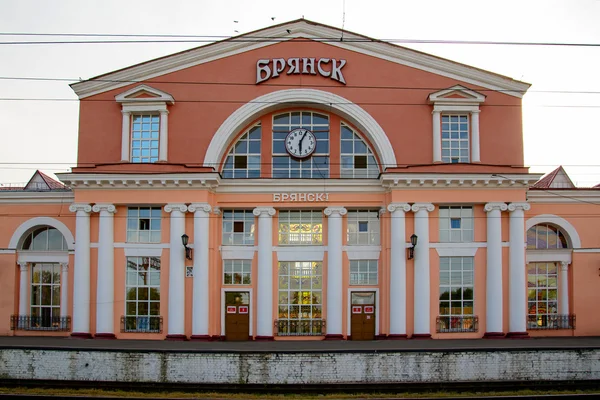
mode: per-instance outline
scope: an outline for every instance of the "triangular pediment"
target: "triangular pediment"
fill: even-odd
[[[143,81],[159,76],[260,48],[297,39],[307,39],[403,65],[451,78],[467,83],[494,90],[500,90],[505,94],[521,97],[531,85],[507,77],[397,45],[303,19],[299,19],[259,30],[136,65],[70,85],[80,98],[84,98],[128,85],[131,81]]]
[[[147,85],[139,85],[120,94],[115,97],[117,102],[121,103],[136,102],[163,102],[171,104],[175,103],[174,102],[174,98],[170,94]]]
[[[37,170],[25,186],[23,190],[38,191],[44,191],[60,189],[65,189],[65,186],[61,183],[53,179],[48,176]]]
[[[571,189],[575,188],[575,186],[566,172],[562,166],[560,166],[554,170],[541,178],[541,179],[532,186],[533,188],[542,189]]]
[[[429,96],[429,101],[434,104],[441,103],[454,103],[458,104],[469,103],[476,104],[485,102],[485,95],[457,84],[456,86],[432,93]]]

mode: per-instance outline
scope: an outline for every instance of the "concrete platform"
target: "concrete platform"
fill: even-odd
[[[121,340],[111,340],[50,337],[13,337],[0,337],[0,349],[49,349],[80,350],[169,352],[242,353],[263,353],[282,352],[286,353],[335,352],[431,352],[472,351],[549,350],[600,349],[600,337],[567,337],[512,339],[495,339],[415,340],[347,341],[300,341],[296,340],[231,342],[217,341],[204,342],[192,341]]]

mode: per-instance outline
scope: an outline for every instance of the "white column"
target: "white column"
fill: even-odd
[[[272,339],[273,335],[273,317],[272,313],[273,305],[273,287],[272,276],[273,272],[272,251],[273,246],[272,231],[272,218],[276,212],[275,208],[267,207],[258,207],[253,210],[253,214],[258,217],[258,272],[257,276],[258,280],[257,285],[257,328],[256,339]]]
[[[442,162],[441,149],[441,115],[440,111],[435,111],[435,109],[432,113],[433,135],[433,162]]]
[[[387,208],[391,215],[390,272],[390,279],[389,286],[390,294],[390,329],[389,333],[390,337],[406,337],[406,313],[407,309],[406,284],[406,244],[405,221],[405,213],[410,211],[411,207],[406,203],[391,203]]]
[[[525,227],[524,212],[530,209],[529,203],[512,203],[507,206],[510,214],[509,266],[509,337],[524,337],[528,335],[526,329],[527,288],[526,284],[525,233]]]
[[[159,148],[159,161],[167,161],[168,149],[168,110],[160,110],[160,125]]]
[[[209,339],[209,225],[209,219],[211,210],[211,206],[206,203],[194,203],[187,207],[189,211],[194,213],[194,244],[193,267],[193,294],[192,317],[192,339]]]
[[[95,212],[99,213],[99,232],[96,297],[96,337],[114,337],[114,229],[114,220],[113,216],[116,211],[116,207],[111,204],[95,204],[92,209]]]
[[[475,110],[471,112],[471,162],[480,162],[480,154],[479,133],[479,116],[480,110]]]
[[[76,230],[75,245],[74,268],[74,280],[72,328],[72,336],[90,337],[90,235],[90,214],[92,207],[88,204],[75,203],[70,205],[69,210],[76,213]]]
[[[347,210],[343,207],[329,207],[324,210],[324,214],[328,217],[328,240],[327,249],[328,253],[327,272],[327,291],[326,302],[327,311],[326,336],[333,339],[342,339],[342,322],[343,310],[342,303],[343,299],[342,286],[342,216],[347,214]]]
[[[30,315],[30,312],[28,311],[29,277],[29,264],[26,262],[20,262],[18,263],[20,270],[20,280],[19,303],[19,316],[23,316]]]
[[[60,309],[60,316],[64,318],[68,316],[68,263],[61,263],[61,286]]]
[[[427,203],[414,203],[411,208],[415,214],[414,231],[418,238],[417,244],[414,250],[414,333],[413,337],[430,337],[430,276],[429,247],[429,222],[428,213],[434,210],[433,204]]]
[[[188,207],[184,204],[168,204],[163,208],[167,213],[171,213],[170,220],[169,282],[168,299],[168,330],[167,339],[173,339],[177,340],[185,339],[185,250],[183,246],[181,237],[185,232],[185,213]]]
[[[484,211],[487,212],[487,256],[486,279],[486,337],[500,337],[504,336],[503,325],[503,298],[502,259],[501,216],[501,212],[507,210],[507,204],[499,202],[487,203],[484,207]]]
[[[564,315],[569,315],[569,300],[568,277],[568,267],[569,263],[565,261],[560,263],[560,280],[559,278],[560,284],[559,297],[560,301],[559,306],[559,314]]]
[[[122,151],[121,160],[124,162],[130,162],[130,143],[131,137],[130,124],[131,112],[122,111]]]

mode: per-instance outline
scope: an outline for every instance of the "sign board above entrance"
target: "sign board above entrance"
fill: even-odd
[[[329,201],[329,193],[273,193],[273,202],[310,202]]]
[[[272,78],[276,78],[285,71],[287,75],[297,74],[320,75],[339,82],[345,85],[346,83],[341,70],[346,64],[346,60],[340,60],[325,58],[292,58],[285,59],[283,58],[277,58],[273,59],[259,59],[257,62],[256,75],[257,79],[255,83],[259,84]]]

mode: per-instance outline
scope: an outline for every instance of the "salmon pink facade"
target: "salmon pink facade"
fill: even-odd
[[[301,19],[141,64],[71,85],[80,99],[78,165],[55,181],[38,171],[25,187],[0,191],[0,281],[0,335],[54,335],[119,339],[280,340],[443,338],[487,338],[600,335],[600,323],[595,317],[600,249],[600,237],[594,233],[599,189],[576,189],[561,167],[544,178],[524,166],[521,99],[530,85],[507,77],[348,32]]]

